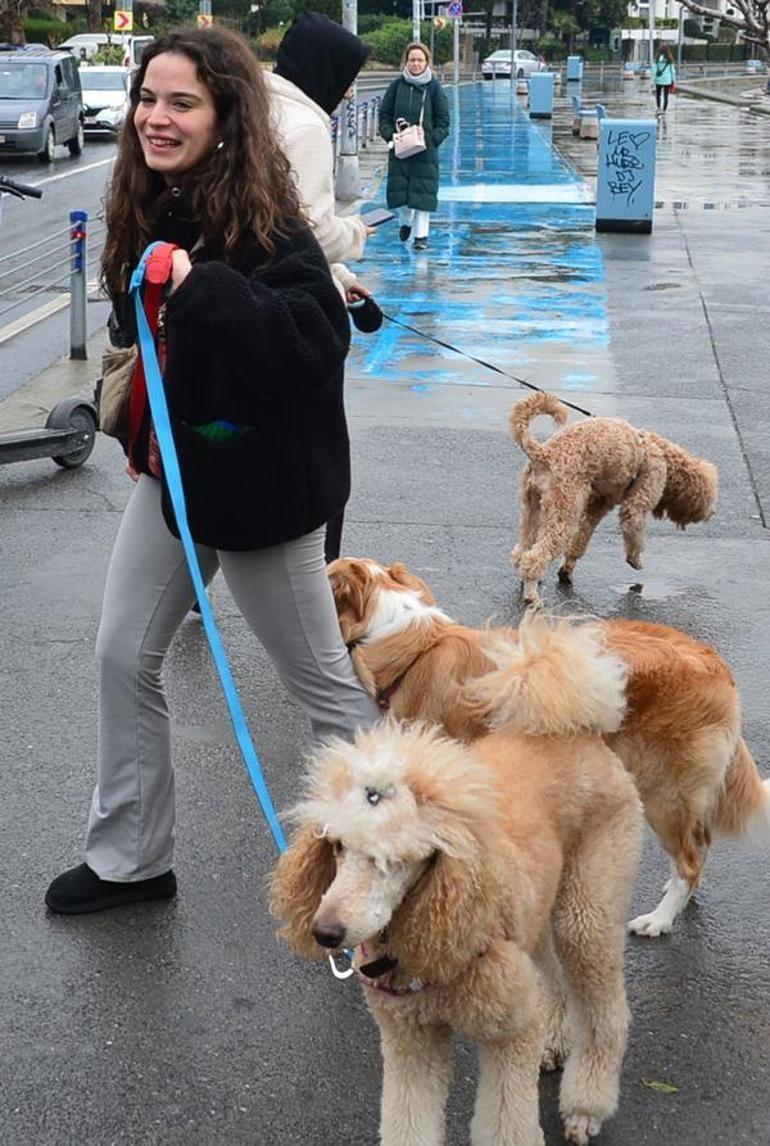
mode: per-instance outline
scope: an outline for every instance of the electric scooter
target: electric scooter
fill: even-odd
[[[55,464],[66,469],[78,468],[87,460],[93,449],[98,423],[96,403],[87,398],[71,397],[56,404],[49,412],[45,426],[0,433],[0,464],[46,458],[51,458]],[[42,193],[39,189],[19,183],[0,174],[0,193],[7,193],[19,197],[42,198]]]

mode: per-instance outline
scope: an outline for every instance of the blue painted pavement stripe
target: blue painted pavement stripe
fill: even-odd
[[[525,376],[521,367],[529,363],[553,373],[550,386],[587,389],[587,379],[596,380],[607,360],[608,326],[601,251],[594,234],[594,211],[581,178],[550,146],[550,126],[532,122],[508,94],[477,83],[449,93],[453,119],[452,133],[441,150],[441,182],[438,211],[433,215],[428,253],[417,253],[397,239],[395,224],[386,225],[370,238],[359,276],[374,292],[384,311],[505,371]],[[427,390],[438,385],[500,385],[500,377],[471,366],[459,356],[386,321],[378,334],[356,336],[351,356],[356,371],[373,379],[413,382],[413,389]]]

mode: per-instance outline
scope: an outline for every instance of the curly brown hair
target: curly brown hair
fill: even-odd
[[[288,234],[303,221],[295,183],[287,160],[278,146],[271,122],[269,98],[259,65],[246,39],[237,33],[217,26],[208,28],[181,28],[170,32],[147,47],[131,83],[128,113],[120,136],[118,154],[105,205],[107,237],[102,258],[102,280],[111,296],[126,290],[127,278],[146,245],[153,239],[153,205],[165,185],[163,176],[147,167],[133,120],[149,63],[164,52],[186,55],[195,65],[198,79],[210,91],[216,109],[218,138],[223,142],[180,181],[200,226],[203,241],[223,248],[225,259],[233,253],[244,233],[251,232],[268,252],[274,251],[272,236]]]

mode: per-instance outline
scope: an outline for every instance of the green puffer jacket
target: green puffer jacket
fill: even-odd
[[[419,123],[423,92],[425,96],[423,125],[427,150],[401,161],[390,150],[387,185],[387,206],[391,209],[405,206],[430,212],[436,211],[439,180],[438,148],[448,135],[450,122],[448,102],[439,82],[435,78],[424,87],[409,84],[400,76],[389,85],[383,99],[379,116],[379,133],[388,143],[394,134],[396,121],[401,118],[412,124]]]

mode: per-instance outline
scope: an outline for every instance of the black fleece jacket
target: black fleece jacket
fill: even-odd
[[[182,476],[190,528],[195,541],[217,549],[246,551],[270,546],[300,537],[325,523],[345,505],[350,489],[349,443],[343,404],[343,367],[349,344],[349,321],[323,255],[310,231],[303,228],[288,238],[276,240],[276,253],[270,258],[253,236],[242,242],[234,258],[224,261],[220,252],[204,247],[195,253],[192,273],[168,299],[165,315],[167,358],[164,385]],[[224,441],[214,441],[200,432],[203,425],[224,419],[238,429]],[[165,479],[162,503],[167,525],[178,536]],[[159,238],[174,242],[174,226],[159,224]],[[139,468],[146,471],[146,456],[139,459]]]

